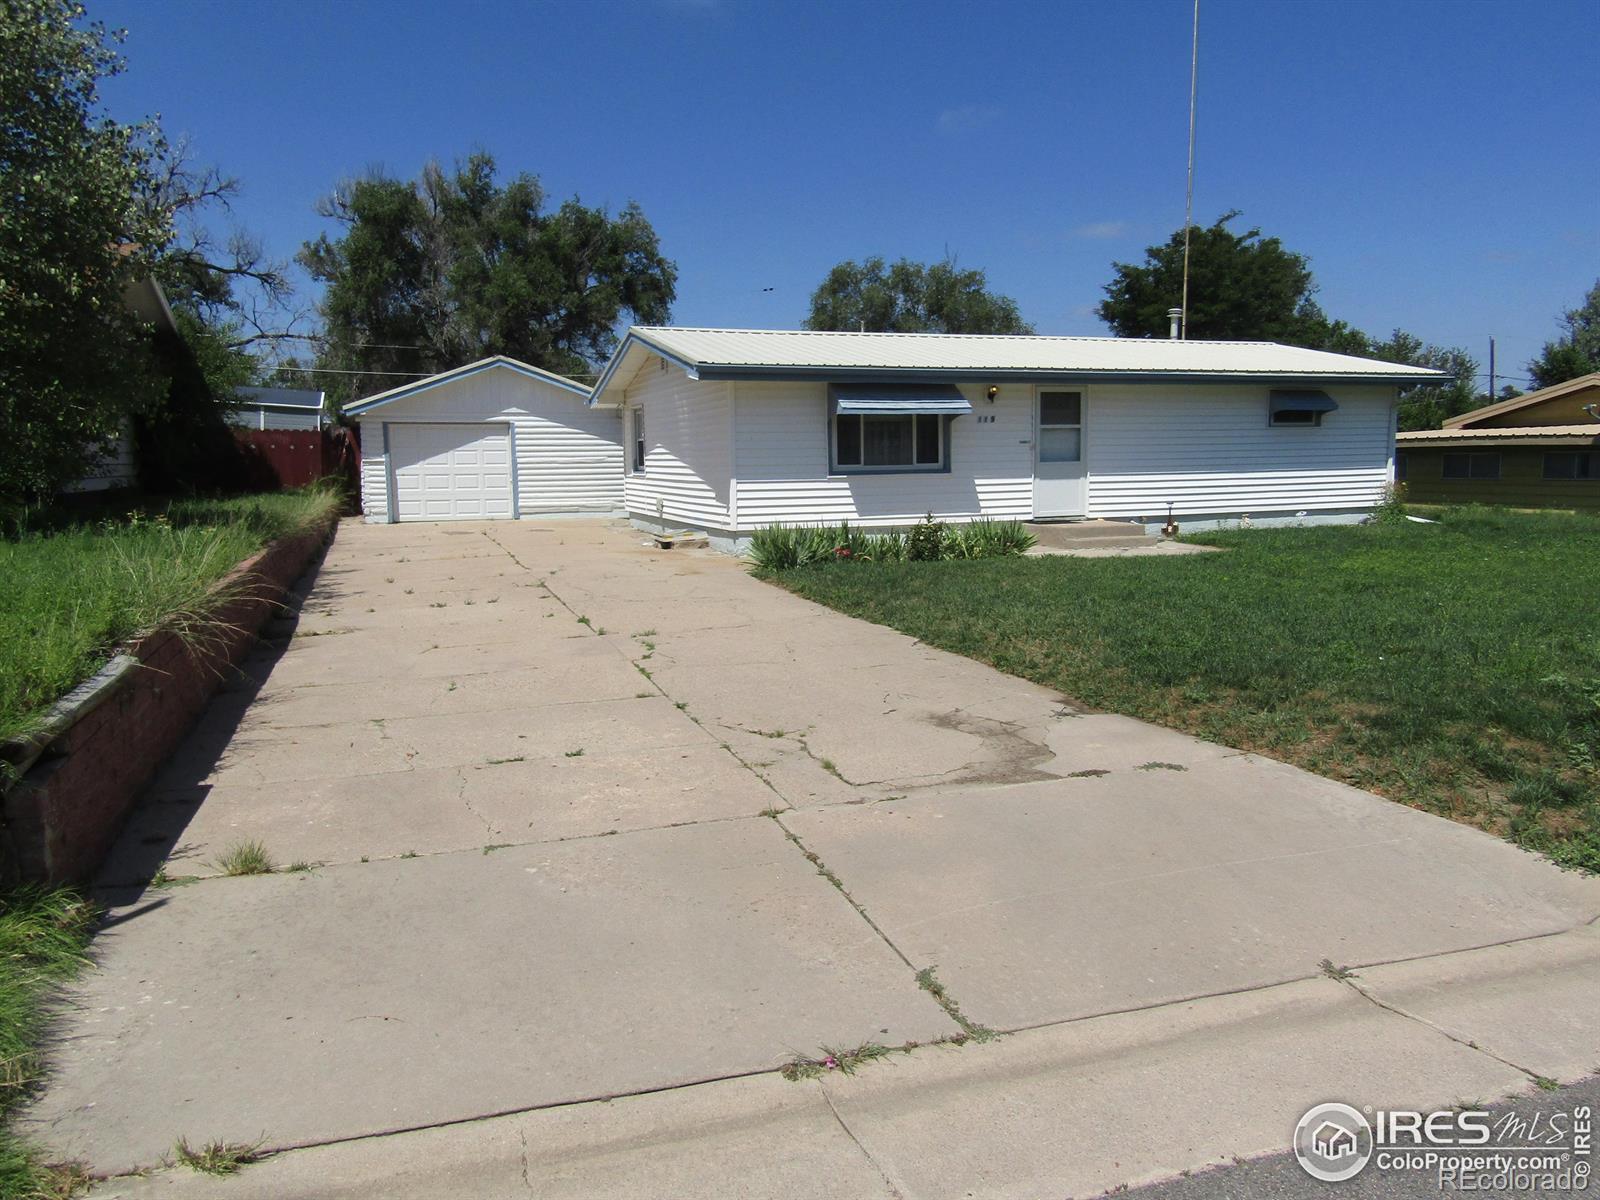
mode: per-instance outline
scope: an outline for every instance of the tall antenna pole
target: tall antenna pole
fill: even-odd
[[[1192,220],[1195,155],[1195,141],[1198,47],[1199,0],[1194,0],[1191,63],[1191,83],[1189,101],[1188,163],[1184,233],[1184,255],[1181,306],[1182,310],[1179,336],[1186,339],[1188,328],[1188,308],[1190,247]]]
[[[1496,340],[1492,336],[1489,340],[1489,387],[1488,392],[1490,403],[1494,402],[1496,395]]]

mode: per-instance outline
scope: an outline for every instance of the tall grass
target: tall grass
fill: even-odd
[[[93,908],[70,890],[50,892],[28,888],[0,896],[0,1196],[24,1198],[66,1194],[72,1171],[44,1168],[36,1152],[11,1131],[9,1120],[39,1081],[44,1067],[40,1047],[48,1014],[47,1003],[52,989],[73,977],[87,963],[86,952],[95,916]]]
[[[212,589],[236,564],[276,538],[299,531],[338,510],[343,495],[332,487],[315,487],[296,491],[214,500],[186,500],[108,520],[0,541],[0,736],[0,743],[32,730],[54,702],[101,667],[120,645],[142,632],[165,626],[200,632],[208,615],[222,599]]]
[[[970,559],[1019,555],[1034,544],[1035,538],[1019,523],[984,519],[962,524],[947,525],[928,518],[907,533],[898,531],[869,532],[845,523],[835,526],[770,526],[752,535],[749,556],[759,571],[777,572],[829,562],[897,562],[946,559]]]
[[[1450,510],[1436,526],[1402,521],[1355,527],[1229,531],[1194,538],[1228,549],[1225,554],[1094,560],[1060,557],[839,571],[791,571],[775,577],[798,593],[1061,690],[1092,707],[1122,712],[1274,756],[1511,837],[1568,865],[1600,868],[1600,629],[1593,614],[1600,589],[1600,515]]]

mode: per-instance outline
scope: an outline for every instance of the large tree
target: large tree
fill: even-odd
[[[1209,227],[1191,227],[1187,337],[1196,339],[1269,340],[1298,345],[1322,336],[1325,323],[1313,299],[1316,288],[1306,256],[1287,250],[1277,237],[1263,237],[1259,227],[1236,232],[1228,226],[1242,214],[1232,209]],[[1170,309],[1180,307],[1183,290],[1184,234],[1180,228],[1165,243],[1148,247],[1143,264],[1115,263],[1113,280],[1105,286],[1106,299],[1099,304],[1098,315],[1120,337],[1168,337]]]
[[[1554,341],[1546,343],[1539,356],[1529,363],[1528,371],[1536,388],[1545,388],[1600,370],[1600,279],[1585,296],[1581,305],[1564,313],[1561,320],[1564,332]]]
[[[342,184],[321,210],[342,227],[335,238],[323,235],[305,245],[298,257],[311,275],[327,285],[321,308],[325,338],[317,365],[331,369],[328,390],[339,399],[358,397],[400,383],[398,376],[430,373],[502,353],[558,373],[583,374],[612,353],[620,319],[657,324],[669,318],[677,270],[661,253],[657,234],[636,204],[615,215],[571,200],[548,212],[539,179],[524,172],[501,184],[492,156],[476,152],[450,172],[433,163],[410,183],[376,175]]]
[[[121,72],[120,35],[86,20],[83,6],[64,0],[0,0],[0,214],[0,504],[13,505],[48,495],[83,472],[87,450],[120,431],[128,417],[159,402],[164,384],[149,346],[148,333],[121,300],[128,284],[152,271],[170,232],[162,217],[139,200],[157,134],[151,125],[121,125],[101,111],[99,81]]]
[[[1023,320],[1014,299],[989,291],[984,271],[960,268],[950,259],[927,265],[902,258],[890,266],[879,256],[859,262],[845,260],[834,267],[811,297],[811,311],[805,323],[808,329],[838,331],[1031,334],[1034,328]]]

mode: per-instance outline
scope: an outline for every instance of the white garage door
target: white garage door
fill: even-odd
[[[393,473],[396,518],[402,521],[509,518],[513,515],[510,433],[506,425],[426,424],[396,423],[387,426],[388,450]]]

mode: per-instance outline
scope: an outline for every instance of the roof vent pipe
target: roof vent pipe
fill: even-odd
[[[1179,307],[1172,307],[1167,312],[1169,319],[1169,340],[1179,340],[1182,335],[1182,326],[1183,310]]]

